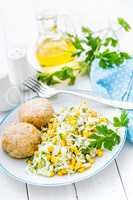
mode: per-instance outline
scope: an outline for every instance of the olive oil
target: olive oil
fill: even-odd
[[[44,40],[38,47],[36,53],[36,57],[40,65],[43,66],[50,67],[64,64],[69,62],[73,60],[74,60],[73,54],[75,50],[75,49],[71,41],[63,37],[58,40],[54,40],[49,38],[49,39]]]
[[[37,59],[39,64],[43,67],[53,67],[58,66],[69,63],[75,59],[73,55],[75,48],[71,40],[67,38],[65,34],[58,28],[57,21],[57,16],[55,15],[47,14],[46,16],[46,13],[42,13],[42,15],[38,18],[39,26],[39,39],[36,50],[36,59]]]

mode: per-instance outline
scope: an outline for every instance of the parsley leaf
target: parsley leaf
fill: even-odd
[[[82,45],[82,43],[79,37],[77,36],[75,36],[74,39],[73,44],[75,48],[79,50],[84,51],[84,49]]]
[[[68,84],[71,85],[75,83],[75,79],[76,79],[74,72],[74,69],[69,67],[64,67],[60,70],[52,73],[38,72],[37,74],[37,78],[39,81],[43,81],[42,82],[47,84],[48,85],[53,85],[61,82],[62,81],[67,80],[69,81]]]
[[[81,30],[83,35],[83,39],[79,38],[78,35],[74,36],[75,35],[70,35],[70,37],[76,49],[75,53],[74,51],[74,56],[83,57],[85,62],[88,66],[89,70],[88,70],[89,72],[93,61],[97,58],[99,59],[99,65],[100,67],[105,69],[112,68],[118,66],[119,66],[126,60],[131,58],[129,54],[127,52],[123,52],[119,51],[117,47],[119,42],[118,39],[111,37],[107,37],[101,38],[100,35],[98,35],[96,36],[95,32],[94,32],[87,27],[82,27]],[[126,31],[130,27],[127,23],[123,18],[119,18],[119,23],[121,23],[126,29]],[[113,50],[111,49],[112,50],[109,49],[110,46],[116,49]],[[87,69],[86,72],[87,74]],[[86,45],[86,49],[85,47]]]
[[[110,129],[105,125],[101,125],[96,127],[96,133],[92,134],[90,138],[91,139],[93,139],[89,142],[91,143],[86,147],[88,148],[84,148],[80,151],[82,151],[82,153],[86,154],[90,152],[92,150],[90,149],[97,148],[104,148],[110,150],[112,150],[114,146],[119,144],[120,142],[120,137],[114,130]]]
[[[105,69],[108,68],[112,68],[116,65],[117,66],[121,65],[125,60],[130,58],[129,54],[125,52],[113,51],[111,51],[108,49],[106,50],[101,53],[100,52],[98,56],[97,54],[97,58],[101,59],[99,61],[99,66]]]
[[[122,18],[118,18],[118,24],[122,26],[123,27],[125,31],[129,32],[131,28],[131,27],[126,20]]]
[[[124,110],[121,114],[120,118],[116,117],[113,118],[113,123],[115,127],[127,127],[128,126],[129,118],[128,120],[128,115]]]
[[[79,62],[79,67],[80,65],[79,72],[82,76],[83,75],[88,74],[90,71],[90,69],[87,63],[85,62]]]
[[[113,47],[116,47],[118,43],[118,40],[111,37],[108,37],[105,39],[104,46],[108,46],[109,44]]]
[[[91,29],[88,28],[83,26],[81,29],[83,33],[88,34],[86,35],[91,35],[92,33]]]

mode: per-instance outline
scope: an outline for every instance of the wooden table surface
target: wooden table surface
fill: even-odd
[[[0,62],[2,67],[0,67],[0,72],[6,68],[7,64],[5,53],[8,46],[19,44],[24,44],[29,45],[35,35],[34,29],[35,25],[34,21],[34,17],[35,12],[42,8],[46,9],[48,8],[52,8],[60,9],[64,11],[68,11],[74,17],[74,21],[81,24],[84,20],[86,25],[88,23],[95,27],[95,24],[99,23],[101,28],[108,20],[108,17],[125,16],[129,19],[132,19],[132,11],[133,5],[131,0],[124,1],[114,0],[100,0],[102,1],[94,0],[90,1],[86,0],[82,1],[82,0],[75,1],[67,0],[25,0],[21,1],[15,0],[10,1],[8,0],[0,1],[0,9],[2,16],[0,19]],[[122,151],[117,159],[113,161],[111,165],[105,169],[99,174],[87,180],[74,184],[68,186],[49,188],[41,187],[37,187],[25,184],[12,179],[4,174],[0,174],[0,199],[5,200],[88,200],[133,200],[133,145],[126,143]],[[132,48],[130,40],[127,46],[127,40],[125,47]],[[76,20],[75,13],[79,13],[80,20]],[[133,38],[130,33],[127,38]],[[86,84],[82,87],[89,88]],[[125,41],[125,36],[122,40]]]

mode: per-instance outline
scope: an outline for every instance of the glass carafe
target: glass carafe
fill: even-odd
[[[58,16],[55,14],[48,12],[43,11],[37,18],[37,20],[39,27],[39,36],[37,44],[36,57],[39,63],[42,67],[53,67],[66,64],[73,61],[74,59],[73,52],[74,54],[75,49],[70,39],[68,39],[63,31],[62,32],[58,26]]]

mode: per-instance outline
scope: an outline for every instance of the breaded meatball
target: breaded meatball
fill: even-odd
[[[53,114],[54,113],[53,108],[51,104],[47,99],[43,98],[35,98],[37,99],[33,99],[29,101],[28,101],[21,106],[19,113],[19,118],[21,122],[25,122],[33,124],[35,126],[40,129],[40,128],[44,126],[48,123],[51,118]]]
[[[39,130],[37,128],[30,124],[26,123],[17,123],[15,124],[11,124],[7,127],[5,129],[2,136],[2,147],[4,151],[5,151],[12,157],[20,159],[21,158],[25,158],[33,155],[36,150],[37,150],[38,146],[38,145],[41,141],[41,134]]]

